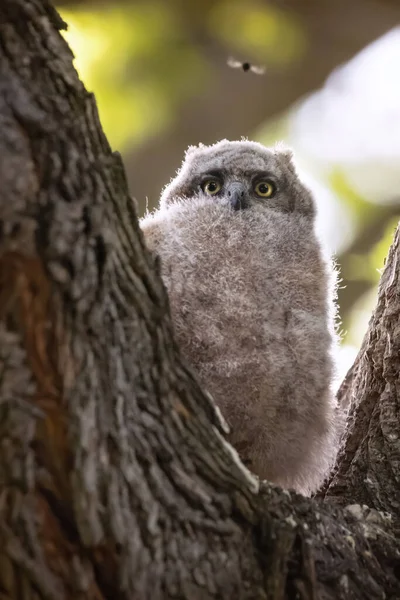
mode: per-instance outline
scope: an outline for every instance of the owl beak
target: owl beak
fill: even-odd
[[[229,185],[227,189],[227,193],[231,206],[235,211],[243,209],[247,207],[247,203],[245,197],[245,187],[242,183],[238,182],[234,182]]]

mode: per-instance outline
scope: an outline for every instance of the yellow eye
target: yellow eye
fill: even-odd
[[[275,190],[275,186],[272,182],[268,181],[260,181],[262,182],[257,183],[255,187],[255,191],[258,196],[261,197],[266,198],[270,197],[274,194]]]
[[[221,185],[219,181],[214,179],[210,179],[203,183],[202,188],[205,193],[209,195],[214,195],[218,193],[221,189]]]

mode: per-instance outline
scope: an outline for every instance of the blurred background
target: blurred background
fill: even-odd
[[[69,27],[65,36],[75,55],[75,65],[87,88],[95,93],[104,130],[112,147],[122,153],[132,194],[138,201],[141,213],[156,206],[161,189],[176,172],[188,144],[212,143],[222,138],[239,139],[242,135],[269,145],[281,139],[292,147],[303,179],[315,193],[318,205],[317,230],[331,252],[336,255],[341,273],[339,296],[342,343],[339,379],[343,378],[358,351],[376,300],[378,282],[400,213],[400,1],[394,0],[172,0],[59,0],[56,6]],[[228,66],[229,57],[266,67],[263,75]]]

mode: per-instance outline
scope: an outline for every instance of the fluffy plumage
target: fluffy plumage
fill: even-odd
[[[231,142],[224,140],[212,146],[189,147],[179,173],[163,191],[159,209],[145,217],[141,223],[148,246],[161,256],[162,275],[168,291],[176,334],[184,355],[194,368],[220,408],[231,429],[230,441],[254,473],[281,486],[309,494],[320,486],[334,463],[342,424],[332,389],[334,333],[334,304],[335,280],[333,267],[324,257],[314,232],[315,205],[312,196],[297,176],[290,151],[278,148],[268,149],[257,143],[246,141]],[[258,181],[269,181],[276,191],[271,197],[261,198],[256,195],[255,186]],[[211,179],[218,181],[221,189],[213,196],[206,194],[205,183]]]

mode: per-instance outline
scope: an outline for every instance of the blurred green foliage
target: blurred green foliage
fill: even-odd
[[[394,234],[400,217],[397,217],[390,220],[385,228],[382,238],[366,253],[358,253],[360,254],[351,253],[348,258],[346,265],[346,269],[341,271],[344,277],[351,281],[363,280],[371,282],[375,286],[379,281],[385,262],[388,253],[388,249],[393,241]]]
[[[342,269],[342,276],[351,281],[364,280],[374,285],[378,283],[388,250],[393,240],[393,235],[400,217],[400,215],[390,218],[386,224],[382,236],[377,243],[373,244],[367,252],[349,252],[348,258]],[[330,174],[329,181],[330,186],[340,201],[345,203],[349,216],[353,216],[358,230],[362,230],[376,221],[385,208],[378,204],[372,204],[359,195],[349,183],[343,169],[333,167]]]
[[[300,23],[288,13],[268,4],[253,3],[249,2],[226,0],[221,2],[217,2],[210,12],[209,17],[209,28],[213,35],[226,43],[229,48],[243,53],[247,56],[252,55],[260,61],[265,61],[271,67],[275,65],[281,66],[301,59],[304,54],[306,46],[306,38]]]
[[[368,322],[375,304],[377,287],[385,262],[400,216],[400,209],[395,217],[392,213],[394,208],[379,204],[372,204],[359,195],[350,184],[342,168],[333,167],[328,180],[330,187],[340,201],[345,205],[349,216],[355,224],[354,241],[341,258],[341,278],[347,288],[358,283],[365,291],[353,304],[348,312],[342,312],[343,328],[343,342],[359,346],[367,327]],[[378,236],[376,241],[368,239],[368,231],[374,232],[374,239],[378,231]]]
[[[190,42],[184,32],[182,25],[165,3],[142,2],[123,6],[111,5],[94,10],[78,9],[71,11],[60,11],[63,18],[69,24],[64,36],[75,54],[75,65],[80,76],[88,89],[95,92],[102,124],[112,146],[120,151],[126,147],[141,143],[144,139],[161,133],[168,125],[184,100],[195,93],[201,83],[207,68],[202,56]]]
[[[187,27],[187,20],[183,19],[173,3],[143,1],[126,4],[110,4],[59,11],[68,25],[65,37],[75,55],[75,66],[86,87],[95,93],[102,124],[112,146],[120,151],[141,143],[147,139],[160,134],[173,124],[185,102],[202,90],[204,85],[212,86],[213,64],[209,62]],[[306,46],[306,41],[302,28],[290,14],[260,2],[223,1],[212,3],[209,11],[204,11],[204,26],[208,35],[226,46],[226,53],[241,52],[248,58],[268,63],[270,67],[289,63],[302,57]]]

